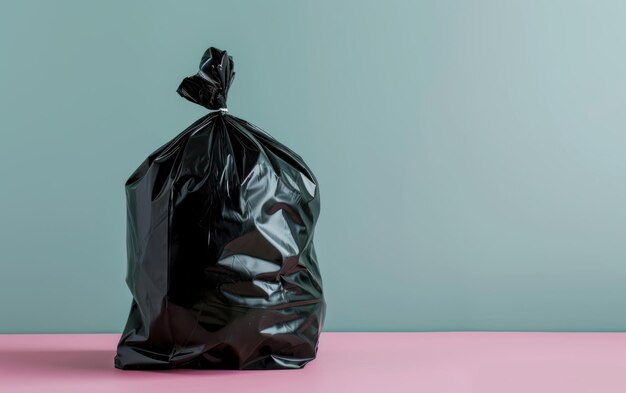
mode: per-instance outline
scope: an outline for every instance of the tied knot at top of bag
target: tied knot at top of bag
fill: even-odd
[[[226,111],[226,103],[228,90],[234,78],[234,64],[232,58],[226,52],[210,46],[205,52],[200,63],[198,74],[186,78],[182,81],[177,91],[180,95],[190,101],[203,106],[211,110],[219,110]]]

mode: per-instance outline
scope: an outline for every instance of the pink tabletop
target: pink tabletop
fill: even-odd
[[[399,392],[454,393],[470,392],[491,393],[582,392],[597,393],[626,393],[626,333],[323,333],[318,358],[301,370],[257,371],[170,370],[164,371],[119,371],[112,366],[118,334],[91,335],[0,335],[0,393],[70,392],[115,393],[257,392],[286,393],[321,392]]]

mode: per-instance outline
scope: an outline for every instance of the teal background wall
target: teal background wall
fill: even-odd
[[[125,206],[123,182],[146,156],[206,112],[174,93],[183,77],[195,73],[202,52],[210,45],[229,50],[238,73],[228,99],[231,112],[262,127],[303,156],[321,181],[322,213],[315,239],[329,303],[326,330],[626,330],[626,99],[626,3],[618,1],[471,1],[212,1],[106,1],[24,1],[0,5],[0,332],[121,332],[132,299],[125,285]]]

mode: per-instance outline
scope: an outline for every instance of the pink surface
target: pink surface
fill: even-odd
[[[274,393],[329,392],[409,392],[442,393],[478,392],[483,393],[587,392],[591,393],[626,392],[626,333],[323,333],[318,358],[301,370],[271,371],[217,371],[205,370],[121,371],[113,368],[113,357],[119,335],[0,335],[0,393],[72,392],[131,392],[136,393],[185,392],[270,392]]]

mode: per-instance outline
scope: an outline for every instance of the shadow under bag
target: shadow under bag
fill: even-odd
[[[184,79],[178,90],[179,95],[212,111],[150,155],[126,182],[128,267],[126,281],[133,297],[129,317],[117,347],[115,367],[122,369],[196,368],[201,369],[271,369],[300,368],[315,358],[325,313],[322,282],[313,243],[314,229],[320,210],[320,194],[316,178],[299,156],[253,124],[228,114],[226,110],[227,91],[234,77],[233,60],[225,51],[210,48],[204,53],[198,74]]]

